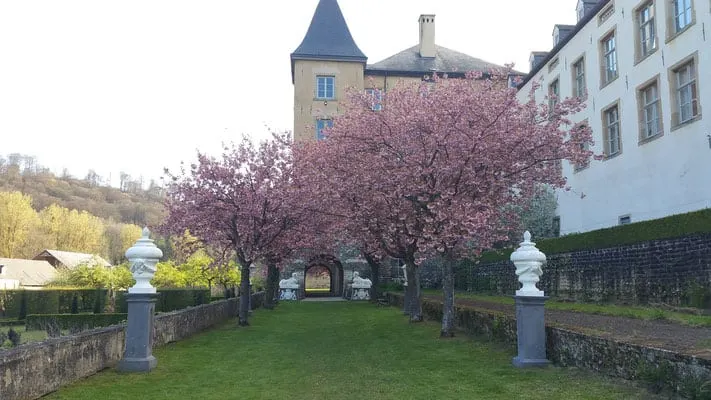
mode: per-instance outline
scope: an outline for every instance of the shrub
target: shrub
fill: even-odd
[[[96,309],[102,312],[107,300],[108,291],[104,289],[69,289],[20,290],[2,290],[0,294],[4,303],[6,317],[16,317],[22,321],[27,314],[46,314],[91,312]]]
[[[540,250],[547,254],[553,254],[564,253],[582,250],[589,250],[626,245],[648,241],[674,238],[698,234],[711,233],[711,209],[704,209],[698,211],[670,216],[658,219],[639,222],[577,234],[573,234],[556,238],[540,240],[532,239]],[[483,252],[478,261],[485,263],[508,260],[513,249],[508,248],[498,251]]]
[[[13,329],[14,328],[10,328],[8,331],[7,335],[8,339],[11,343],[12,346],[15,347],[19,346],[21,343],[21,334]]]
[[[94,314],[98,314],[102,313],[105,305],[106,296],[102,294],[102,290],[100,289],[96,289],[93,304],[93,312]]]
[[[26,330],[45,330],[49,333],[49,329],[55,329],[55,325],[57,331],[64,329],[74,333],[84,330],[113,325],[121,322],[127,320],[127,314],[123,313],[103,314],[44,314],[28,315],[26,321]]]
[[[157,291],[158,296],[156,300],[155,312],[167,312],[182,309],[193,306],[210,303],[211,298],[209,289],[185,289],[159,288]],[[128,309],[126,299],[126,292],[115,292],[116,301],[115,312],[120,313],[127,313]]]
[[[21,293],[18,318],[20,320],[24,320],[27,314],[27,295],[26,291],[22,291]]]
[[[402,283],[398,282],[390,282],[386,283],[383,283],[379,285],[378,285],[381,292],[394,291],[403,291],[404,287]]]
[[[72,296],[71,314],[79,314],[78,299],[77,295]]]
[[[167,312],[186,308],[192,306],[209,303],[210,293],[208,289],[158,289],[159,296],[156,305],[156,311],[163,312]]]

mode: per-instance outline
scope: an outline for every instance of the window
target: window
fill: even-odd
[[[573,74],[573,94],[577,97],[582,98],[586,97],[586,93],[585,68],[585,59],[586,58],[582,57],[575,62],[574,62],[572,70]]]
[[[674,21],[673,28],[674,26],[674,33],[679,33],[692,23],[692,0],[672,0],[673,6],[673,10],[672,10]]]
[[[631,216],[629,215],[623,215],[625,216],[620,216],[618,219],[618,223],[619,225],[623,225],[630,224],[631,222]]]
[[[700,116],[699,101],[698,96],[695,57],[693,59],[685,62],[681,65],[672,69],[673,73],[672,82],[674,89],[675,111],[673,117],[675,125],[683,124],[691,121]]]
[[[662,133],[661,106],[659,94],[659,85],[656,79],[652,82],[647,84],[638,90],[638,99],[640,111],[640,140],[648,139]]]
[[[609,83],[618,77],[616,49],[615,33],[614,31],[604,38],[601,43],[602,57],[602,72],[601,77],[603,86]]]
[[[641,60],[656,50],[657,46],[654,5],[653,1],[649,1],[636,10],[636,14],[638,31],[637,32],[637,60]]]
[[[549,109],[551,113],[553,110],[558,103],[560,94],[559,79],[555,78],[549,86]]]
[[[574,166],[574,172],[578,172],[588,167],[590,163],[589,159],[587,161],[580,163],[576,163]],[[581,121],[578,125],[578,128],[581,130],[589,127],[589,124],[587,120],[583,120],[585,121]],[[582,143],[579,145],[581,150],[589,150],[589,143],[586,143],[582,144]]]
[[[620,123],[618,105],[614,104],[603,111],[604,140],[605,154],[608,158],[619,154],[621,149],[620,132]]]
[[[317,140],[321,140],[325,139],[325,135],[324,130],[326,128],[331,128],[333,125],[333,120],[329,119],[318,119],[316,122],[316,134]]]
[[[335,98],[335,77],[331,76],[317,76],[316,95],[316,99],[325,99],[327,100]]]
[[[381,111],[382,109],[382,92],[380,89],[368,88],[370,89],[366,89],[366,92],[372,99],[371,109],[375,111]]]

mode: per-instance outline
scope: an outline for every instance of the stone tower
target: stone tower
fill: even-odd
[[[303,41],[291,55],[292,80],[294,87],[294,139],[298,141],[319,139],[322,128],[332,125],[332,119],[339,111],[339,102],[344,99],[346,89],[352,87],[363,89],[364,83],[364,74],[367,58],[355,43],[339,6],[337,0],[320,0]]]

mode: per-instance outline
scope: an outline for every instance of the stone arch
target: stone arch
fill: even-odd
[[[344,281],[343,267],[340,261],[336,257],[329,255],[318,255],[318,256],[311,258],[304,268],[304,285],[307,271],[314,267],[320,266],[324,267],[329,271],[330,277],[330,292],[324,295],[335,297],[340,297],[343,295]],[[304,294],[305,292],[305,284],[304,286]]]

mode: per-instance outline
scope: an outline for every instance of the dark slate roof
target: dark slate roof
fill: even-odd
[[[419,51],[419,46],[416,45],[377,63],[367,66],[366,70],[366,74],[377,75],[388,73],[417,76],[435,71],[442,73],[463,73],[471,71],[480,71],[484,72],[489,70],[502,68],[503,67],[444,47],[436,45],[436,56],[433,58],[425,58],[420,56]]]
[[[320,0],[318,4],[307,32],[302,42],[291,55],[292,69],[292,77],[293,77],[294,60],[316,60],[349,61],[367,63],[367,58],[356,44],[350,32],[337,0]]]
[[[519,89],[522,89],[543,67],[546,64],[557,55],[560,50],[589,22],[611,1],[609,0],[599,0],[593,8],[587,12],[583,18],[576,24],[574,29],[551,50],[546,57],[529,72],[519,85]]]

